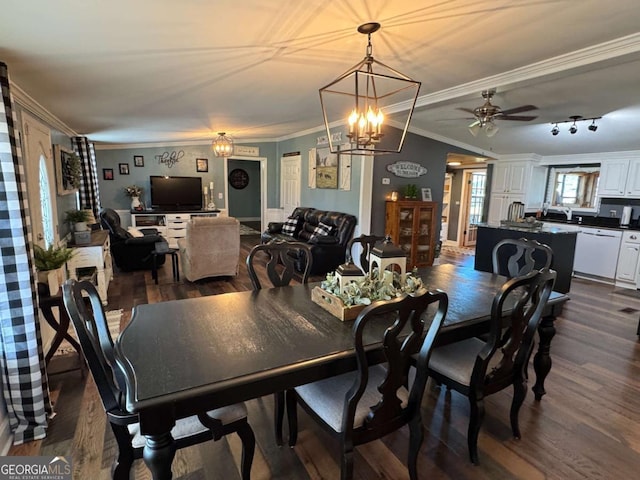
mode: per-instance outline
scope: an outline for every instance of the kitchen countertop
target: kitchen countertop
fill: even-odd
[[[552,227],[544,225],[539,227],[519,227],[512,224],[508,225],[498,224],[480,223],[477,227],[483,227],[495,229],[499,229],[524,232],[537,233],[564,234],[577,234],[577,230],[563,229],[559,223],[557,227]]]

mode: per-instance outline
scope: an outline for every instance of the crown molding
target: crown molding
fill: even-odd
[[[593,163],[601,163],[608,160],[636,159],[640,157],[640,151],[625,151],[611,152],[564,155],[544,156],[541,161],[541,165],[546,166],[568,164]]]
[[[27,111],[46,123],[51,127],[61,132],[70,137],[81,136],[39,103],[32,97],[23,90],[20,86],[15,83],[10,81],[10,88],[14,101],[23,109]]]
[[[573,70],[577,70],[593,64],[640,53],[640,32],[554,57],[498,74],[419,97],[416,103],[416,108],[451,101],[467,95],[477,95],[480,91],[493,88],[513,86],[530,80]]]

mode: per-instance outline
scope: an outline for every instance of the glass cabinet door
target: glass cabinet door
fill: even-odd
[[[399,245],[402,250],[406,252],[409,258],[412,257],[414,225],[414,208],[409,206],[405,207],[401,207],[399,211]]]
[[[415,227],[416,231],[416,261],[421,264],[429,262],[432,252],[430,252],[431,244],[431,236],[435,233],[431,231],[431,227],[433,219],[434,209],[431,207],[416,207],[416,217],[417,222]]]

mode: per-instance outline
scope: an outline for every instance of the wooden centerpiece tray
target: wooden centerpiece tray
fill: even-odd
[[[312,291],[311,294],[312,301],[317,304],[342,321],[347,321],[355,319],[364,308],[366,308],[366,305],[345,306],[342,300],[338,297],[326,291],[319,286],[315,286]]]

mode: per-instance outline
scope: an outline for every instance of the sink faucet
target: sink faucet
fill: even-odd
[[[572,217],[572,209],[569,207],[560,207],[560,210],[566,215],[567,219],[567,221],[571,221]]]

